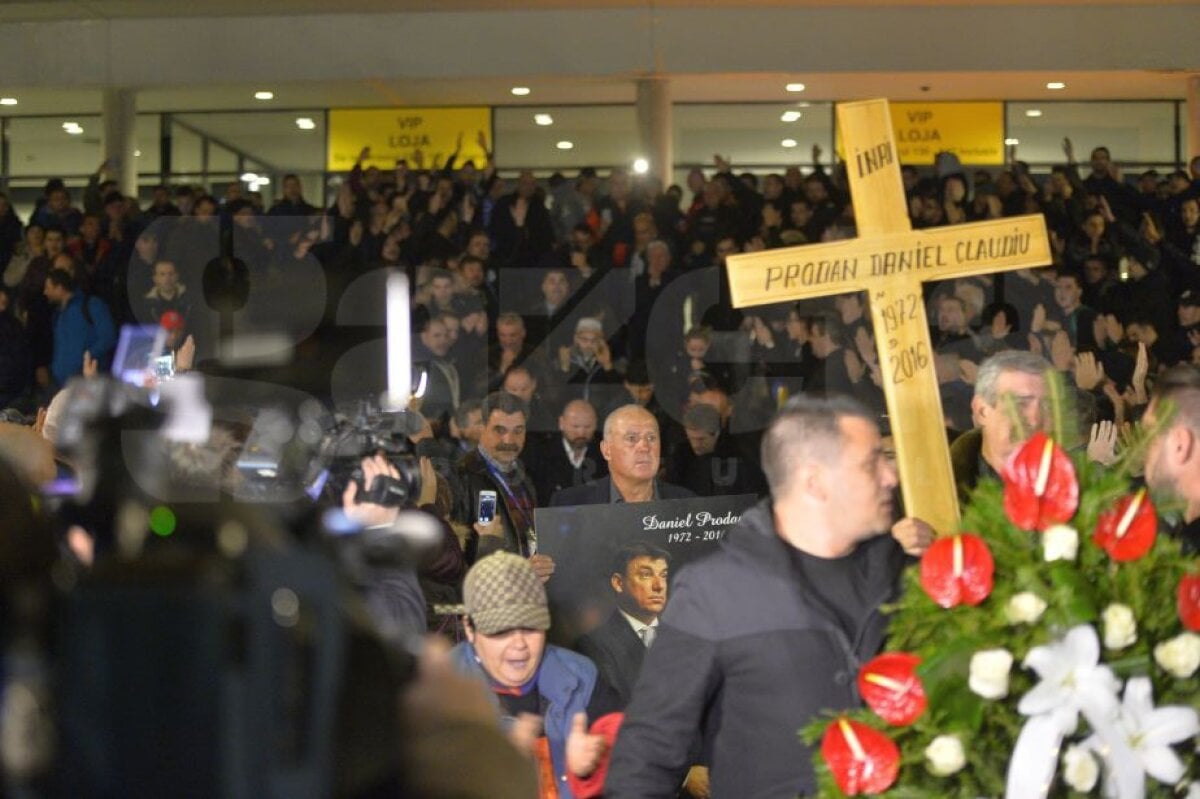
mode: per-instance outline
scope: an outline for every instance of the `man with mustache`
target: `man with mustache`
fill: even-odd
[[[641,502],[694,497],[694,493],[687,489],[658,480],[661,450],[661,442],[658,422],[654,415],[639,405],[630,404],[613,411],[605,421],[603,439],[600,445],[601,454],[608,463],[609,476],[583,485],[561,489],[555,493],[550,502],[551,507],[630,502]]]
[[[482,402],[483,429],[477,448],[463,456],[456,466],[454,485],[455,505],[452,514],[455,521],[472,527],[464,547],[466,559],[469,564],[497,551],[507,551],[526,557],[543,582],[553,573],[554,565],[550,557],[536,553],[536,537],[532,535],[536,492],[519,459],[525,443],[527,411],[523,401],[510,394],[495,391]],[[495,491],[497,497],[495,517],[491,522],[483,523],[478,518],[480,491]]]

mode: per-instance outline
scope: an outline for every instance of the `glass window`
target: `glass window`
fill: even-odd
[[[161,166],[160,161],[161,137],[160,114],[137,114],[135,122],[135,135],[136,147],[135,154],[140,186],[151,186],[157,184]]]
[[[260,168],[273,174],[289,172],[322,172],[325,164],[325,114],[320,110],[309,109],[296,111],[195,113],[176,114],[175,119],[214,141],[210,150],[210,171],[235,170],[238,153],[254,161]]]
[[[615,106],[544,106],[497,108],[494,113],[495,154],[498,166],[506,172],[516,169],[531,168],[546,171],[558,169],[575,170],[585,166],[593,166],[603,171],[619,165],[628,168],[638,156],[638,138],[635,107],[631,105]],[[560,147],[560,143],[570,143],[570,148]]]
[[[171,141],[171,173],[178,175],[199,175],[202,171],[202,142],[201,137],[190,129],[180,124],[172,124],[170,129]]]
[[[67,116],[11,118],[8,123],[10,155],[10,176],[15,177],[38,177],[44,179],[51,177],[86,176],[94,172],[102,159],[101,146],[102,128],[99,116],[73,115]]]
[[[1107,146],[1115,163],[1122,168],[1126,177],[1131,177],[1133,171],[1151,167],[1170,168],[1175,161],[1175,102],[1104,101],[1100,102],[1010,102],[1007,107],[1007,137],[1017,140],[1017,158],[1043,169],[1065,162],[1062,139],[1069,136],[1074,146],[1076,159],[1081,163],[1081,176],[1088,174],[1087,164],[1091,150],[1099,146]]]
[[[815,143],[823,149],[822,160],[828,166],[832,155],[833,107],[831,103],[799,103],[782,104],[696,104],[676,105],[673,110],[674,154],[676,165],[676,181],[683,185],[688,167],[712,168],[714,153],[731,160],[735,172],[749,171],[761,174],[783,171],[793,165],[810,166],[812,161],[812,147]]]

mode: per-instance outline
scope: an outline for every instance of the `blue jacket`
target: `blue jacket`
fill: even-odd
[[[91,356],[103,364],[111,355],[116,343],[115,327],[112,316],[106,304],[98,298],[76,292],[65,308],[55,312],[54,321],[53,354],[50,366],[51,374],[58,385],[64,384],[70,377],[81,374],[84,351],[90,352]],[[91,320],[90,325],[84,313],[85,296]]]
[[[567,777],[565,751],[566,742],[574,714],[586,711],[597,681],[597,669],[591,661],[581,655],[553,645],[546,645],[538,677],[537,690],[546,702],[547,708],[544,718],[544,728],[549,744],[560,799],[574,799]],[[468,642],[464,641],[454,647],[450,654],[453,662],[459,671],[490,685],[489,677],[476,659],[474,647]],[[499,700],[489,690],[489,694],[499,710]]]

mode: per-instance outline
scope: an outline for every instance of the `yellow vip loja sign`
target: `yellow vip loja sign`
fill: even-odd
[[[458,138],[462,133],[462,147],[457,164],[472,160],[482,168],[486,155],[477,144],[478,131],[484,131],[488,141],[492,142],[491,110],[486,107],[351,109],[334,109],[329,112],[327,170],[344,171],[351,169],[363,148],[370,147],[370,156],[365,165],[390,170],[399,159],[406,159],[412,166],[417,149],[423,153],[426,166],[432,166],[439,155],[441,164],[455,151]]]
[[[933,164],[937,153],[945,150],[958,156],[962,164],[999,165],[1004,162],[1004,129],[1003,104],[998,102],[945,102],[941,103],[895,103],[890,105],[890,113],[896,139],[897,153],[902,164],[920,165]]]

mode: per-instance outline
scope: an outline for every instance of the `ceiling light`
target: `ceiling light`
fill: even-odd
[[[1019,139],[1015,138],[1006,138],[1004,141],[1005,146],[1016,146],[1020,143]]]
[[[551,115],[542,113],[544,114],[534,114],[534,123],[539,126],[549,126],[553,124],[553,119]]]
[[[798,121],[802,117],[802,113],[798,111],[785,111],[780,118],[782,122],[789,123]]]
[[[64,131],[69,135],[80,135],[84,132],[82,128],[71,128]]]
[[[134,151],[134,156],[137,157],[141,157],[142,153],[139,149]]]
[[[83,133],[83,129],[77,122],[71,121],[67,121],[62,124],[62,127],[65,132],[70,135],[79,135]]]
[[[571,141],[564,140],[556,143],[557,149],[564,150],[569,150],[573,149],[574,145]]]
[[[1066,84],[1063,82],[1048,82],[1045,87],[1050,90],[1061,90],[1066,88]]]
[[[797,82],[785,84],[785,90],[789,92],[803,92],[806,88],[805,84]]]
[[[14,106],[18,104],[18,100],[16,98],[8,97],[0,98],[0,106]]]
[[[1037,118],[1042,116],[1043,112],[1038,109],[1029,109],[1025,111],[1025,116],[1031,118]]]
[[[257,91],[254,95],[254,99],[265,101],[274,99],[274,93],[270,91]]]
[[[295,123],[300,130],[311,130],[315,129],[316,125],[313,119],[306,117],[300,117],[295,120]]]
[[[780,142],[781,146],[785,148],[793,148],[797,146],[798,142],[794,139],[790,138],[786,138]]]
[[[515,96],[526,96],[530,94],[532,90],[528,87],[522,86],[515,86],[511,88],[511,94]]]
[[[259,176],[255,173],[251,172],[245,172],[240,177],[241,181],[249,183],[255,182],[259,180]]]
[[[640,158],[635,159],[632,166],[634,172],[638,174],[646,174],[649,169],[649,164],[646,158]]]

